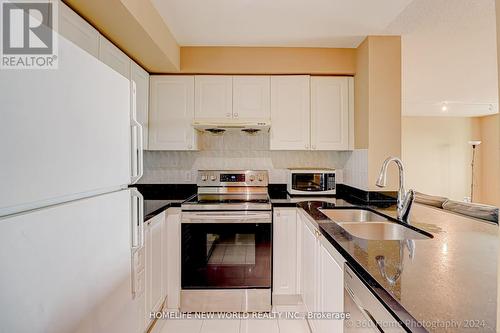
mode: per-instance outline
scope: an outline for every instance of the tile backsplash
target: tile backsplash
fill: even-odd
[[[259,169],[268,170],[271,183],[286,183],[286,169],[293,167],[311,167],[344,169],[347,164],[354,168],[354,163],[363,162],[360,158],[352,161],[353,152],[347,151],[269,151],[269,133],[264,133],[253,135],[249,135],[236,132],[230,132],[220,136],[216,136],[209,134],[202,134],[200,138],[200,151],[145,151],[144,156],[144,176],[139,182],[145,184],[163,183],[167,184],[182,183],[196,183],[196,171],[204,169]],[[350,172],[349,176],[357,173]]]
[[[344,184],[360,189],[368,191],[368,149],[359,149],[351,152],[351,153],[344,166],[344,170],[343,175],[344,179]]]

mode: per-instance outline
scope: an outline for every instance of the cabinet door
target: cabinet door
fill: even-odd
[[[311,148],[314,150],[349,150],[349,78],[345,77],[311,77]]]
[[[317,311],[317,287],[318,289],[317,281],[318,253],[318,244],[314,230],[307,225],[306,221],[302,221],[301,226],[302,241],[301,246],[302,251],[301,262],[301,277],[303,301],[308,311],[313,312]],[[313,333],[317,331],[317,321],[313,320],[308,320]]]
[[[344,293],[343,278],[343,269],[325,247],[320,243],[319,252],[319,282],[317,290],[318,307],[318,311],[328,313],[338,313],[343,312],[343,297]],[[338,332],[343,333],[343,321],[333,319],[331,320],[321,320],[316,322],[320,333]]]
[[[167,239],[167,279],[166,277],[167,285],[167,307],[170,309],[179,309],[180,305],[181,273],[180,263],[181,261],[181,252],[180,250],[181,246],[180,242],[181,236],[181,212],[180,208],[170,208],[167,210],[166,221],[168,238]]]
[[[130,77],[130,58],[118,48],[109,41],[105,37],[101,36],[100,39],[99,55],[99,59],[120,74],[129,79]]]
[[[192,125],[194,118],[194,76],[172,76],[160,75],[160,76],[150,76],[150,102],[149,125],[149,150],[193,150],[197,149],[196,139],[197,137],[194,129]]]
[[[306,150],[310,149],[310,99],[309,76],[271,76],[271,123],[270,150]]]
[[[297,217],[295,208],[289,208],[287,209],[275,209],[273,216],[273,294],[280,295],[294,295],[298,294],[297,281],[297,258],[296,254],[297,242]]]
[[[165,238],[165,211],[146,222],[145,235],[146,261],[146,286],[145,290],[146,294],[146,315],[149,316],[149,311],[158,311],[161,307],[166,295],[166,286],[164,273],[165,269]]]
[[[59,26],[59,33],[66,38],[90,54],[97,58],[99,57],[99,42],[100,36],[99,32],[75,12],[69,7],[61,1],[58,2],[59,20],[58,24]]]
[[[141,67],[135,63],[136,62],[131,61],[131,78],[136,84],[136,105],[137,119],[143,127],[143,135],[144,149],[147,150],[148,148],[148,121],[149,99],[149,74]]]
[[[196,120],[215,120],[232,119],[232,76],[225,76],[219,75],[215,76],[211,75],[203,75],[201,76],[195,76],[195,116]]]
[[[254,121],[270,121],[270,76],[233,76],[233,118],[243,121],[245,120]]]

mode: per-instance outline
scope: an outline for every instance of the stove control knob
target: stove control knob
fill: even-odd
[[[255,176],[254,175],[250,175],[249,179],[252,183],[255,179]]]
[[[210,178],[211,181],[216,181],[216,179],[217,179],[215,175],[211,175]]]
[[[207,175],[201,175],[201,180],[203,181],[207,181],[208,178]]]

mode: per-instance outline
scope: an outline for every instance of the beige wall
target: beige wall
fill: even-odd
[[[497,65],[500,65],[500,0],[496,0],[495,5],[497,17],[497,56],[498,60]],[[497,330],[500,323],[500,253],[498,253],[498,259],[497,268],[498,266],[497,277],[498,284],[497,293]],[[497,116],[497,131],[500,132],[500,117]],[[500,178],[500,164],[497,171],[497,183]],[[500,74],[497,81],[499,81],[498,86],[500,89]],[[500,240],[500,231],[498,234]],[[500,96],[500,91],[497,95]],[[499,147],[500,147],[500,142],[498,143]],[[500,73],[500,69],[498,72]],[[500,150],[498,153],[500,154]]]
[[[479,138],[482,142],[478,150],[478,154],[480,161],[480,178],[478,181],[479,187],[478,192],[478,202],[492,205],[500,207],[500,114],[482,117],[478,119],[480,136]]]
[[[380,190],[375,184],[383,161],[389,156],[401,156],[401,40],[399,36],[370,36],[358,47],[355,81],[355,148],[368,148],[368,189],[373,190]],[[397,169],[392,166],[389,170],[388,185],[384,190],[396,190],[398,185]]]
[[[443,196],[456,200],[462,201],[465,197],[470,197],[470,188],[471,174],[470,170],[471,156],[471,147],[467,141],[479,139],[477,132],[478,119],[462,117],[403,117],[402,124],[402,155],[405,162],[407,187],[427,194]],[[481,178],[479,163],[475,177],[478,186]],[[480,162],[479,154],[476,160]]]
[[[180,48],[164,22],[150,0],[64,0],[68,5],[83,17],[120,48],[149,72],[178,72],[180,68]]]
[[[378,189],[375,185],[383,161],[389,156],[401,156],[401,41],[400,37],[379,37],[369,37],[370,47],[369,57],[370,61],[369,90],[369,126],[368,173],[369,189],[374,190]],[[398,177],[394,166],[390,174],[389,189],[397,189]]]
[[[319,48],[261,47],[181,47],[181,73],[216,74],[323,74],[352,75],[355,71],[355,49]]]
[[[369,112],[368,114],[369,99],[369,40],[365,39],[357,49],[356,58],[356,70],[354,90],[355,108],[355,115],[354,119],[355,125],[355,149],[367,149],[369,140]]]

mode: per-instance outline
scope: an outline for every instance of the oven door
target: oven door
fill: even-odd
[[[182,289],[220,289],[271,288],[272,214],[268,211],[212,211],[210,212],[183,212],[181,228],[181,281]]]

